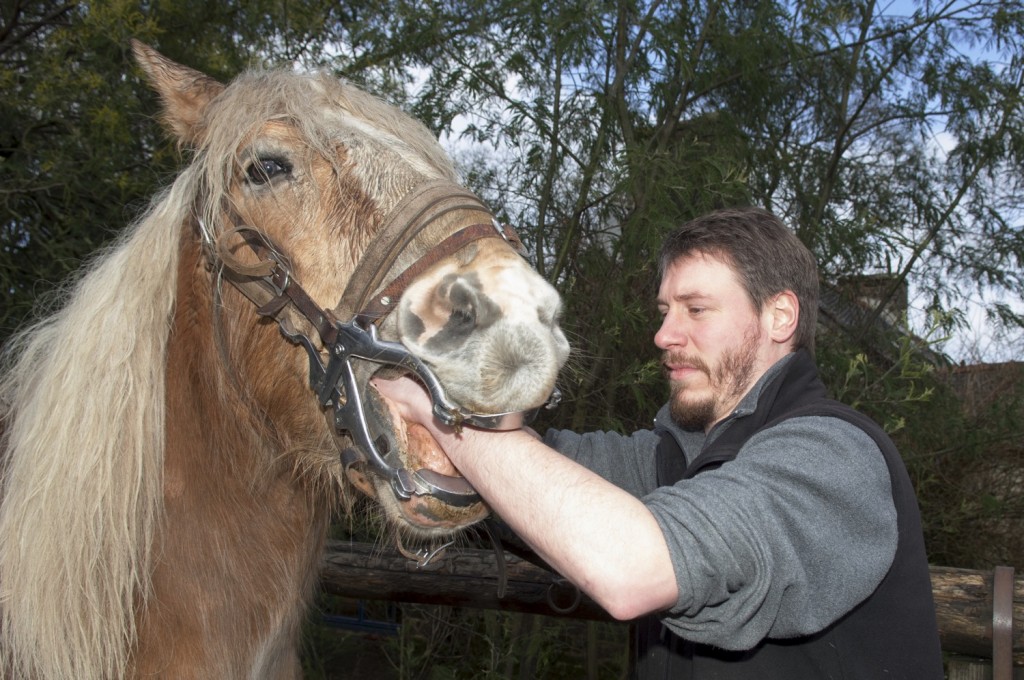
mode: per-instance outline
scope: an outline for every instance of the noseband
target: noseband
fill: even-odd
[[[411,470],[386,461],[392,447],[389,433],[375,430],[384,417],[362,394],[370,375],[353,364],[355,359],[400,368],[415,374],[430,393],[435,417],[450,427],[469,425],[491,429],[516,429],[529,420],[537,411],[494,414],[467,413],[450,401],[435,374],[402,344],[379,339],[377,325],[393,311],[408,285],[435,264],[473,242],[485,238],[501,238],[521,254],[523,245],[511,227],[500,227],[484,204],[473,194],[449,181],[430,181],[413,189],[393,210],[359,262],[336,308],[330,311],[319,306],[293,278],[288,261],[265,235],[249,226],[239,224],[222,234],[215,244],[216,257],[224,264],[223,276],[258,306],[257,314],[275,319],[284,337],[306,349],[309,360],[309,383],[321,406],[332,409],[326,413],[333,434],[342,441],[341,459],[345,467],[364,462],[390,483],[397,496],[407,499],[415,495],[430,495],[454,506],[467,506],[482,500],[464,478],[445,475],[427,469]],[[457,210],[481,212],[486,221],[473,224],[442,238],[430,229],[440,217]],[[235,234],[260,258],[257,264],[242,263],[234,254],[228,241]],[[400,254],[411,247],[423,251],[419,258],[405,270],[389,278]],[[557,389],[546,407],[552,408],[558,401]],[[351,446],[344,442],[346,433],[351,439]],[[312,333],[301,330],[311,326]]]

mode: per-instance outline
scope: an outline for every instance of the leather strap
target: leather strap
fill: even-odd
[[[235,227],[223,233],[214,243],[215,256],[223,262],[222,275],[256,305],[259,315],[276,319],[284,336],[305,348],[310,360],[310,380],[322,405],[334,404],[324,412],[346,466],[366,461],[389,480],[400,496],[407,498],[414,494],[427,494],[464,507],[481,499],[464,478],[447,476],[427,470],[412,471],[388,464],[371,437],[361,405],[359,382],[366,383],[370,374],[354,370],[348,359],[353,349],[340,345],[345,330],[352,332],[356,310],[377,321],[386,316],[409,284],[427,269],[473,241],[483,238],[501,238],[521,253],[521,242],[510,228],[499,229],[490,212],[475,195],[449,181],[435,181],[420,186],[403,199],[390,214],[382,230],[364,254],[339,303],[333,312],[319,306],[291,276],[290,264],[268,237],[233,215]],[[488,222],[475,224],[449,235],[423,233],[441,217],[457,210],[479,211]],[[415,263],[389,281],[372,306],[367,301],[390,274],[399,254],[418,239]],[[259,260],[254,264],[241,260],[235,253],[239,236]],[[309,322],[322,343],[319,348],[304,327]],[[321,353],[326,349],[332,356],[325,366]],[[453,225],[445,223],[438,226],[450,229]],[[362,450],[351,448],[354,440]]]
[[[493,219],[491,213],[475,194],[447,180],[437,180],[424,183],[405,196],[390,213],[385,224],[361,258],[356,270],[350,279],[334,313],[338,318],[348,319],[364,308],[390,272],[399,255],[413,242],[424,228],[445,214],[458,210],[475,210],[484,214],[487,220]]]
[[[448,237],[396,277],[378,294],[359,308],[358,316],[368,321],[377,322],[391,312],[394,304],[398,302],[405,290],[414,280],[435,264],[472,242],[484,238],[498,236],[493,224],[487,224],[476,224],[462,229]]]
[[[229,281],[256,305],[258,315],[277,319],[283,324],[287,318],[293,332],[298,330],[294,319],[288,311],[290,302],[305,321],[311,324],[324,345],[331,345],[336,338],[335,319],[331,313],[320,306],[291,278],[290,267],[284,258],[270,243],[263,234],[251,227],[244,225],[226,231],[217,239],[216,250],[225,267],[225,274]],[[260,259],[256,264],[243,263],[234,255],[228,242],[233,235],[238,235]]]
[[[239,224],[221,234],[215,244],[216,256],[225,264],[226,278],[258,306],[258,313],[298,329],[297,320],[288,302],[312,325],[325,345],[331,345],[336,337],[334,326],[337,319],[351,319],[358,315],[364,319],[377,322],[386,317],[409,284],[430,267],[475,240],[490,237],[501,237],[518,252],[523,253],[523,244],[514,230],[508,226],[499,228],[490,211],[475,194],[447,180],[434,180],[420,185],[402,199],[390,213],[382,230],[373,240],[357,266],[334,310],[328,310],[316,304],[291,277],[289,264],[264,234],[247,225]],[[449,236],[434,246],[424,246],[424,254],[412,265],[389,282],[377,295],[372,295],[385,281],[399,255],[437,219],[456,210],[471,210],[481,212],[488,221],[471,225]],[[231,241],[237,234],[260,259],[256,264],[246,263],[235,255]]]

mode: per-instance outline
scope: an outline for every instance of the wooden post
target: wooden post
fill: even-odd
[[[994,680],[1012,680],[1013,634],[1013,604],[1015,599],[1013,590],[1014,572],[1013,567],[999,566],[994,569],[992,600],[993,677]]]

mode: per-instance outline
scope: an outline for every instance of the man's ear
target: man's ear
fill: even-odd
[[[778,294],[767,302],[766,309],[768,317],[770,338],[775,342],[785,344],[791,341],[796,332],[799,318],[799,300],[792,291],[787,290]]]

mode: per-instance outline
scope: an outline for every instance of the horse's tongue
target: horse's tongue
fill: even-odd
[[[441,474],[452,476],[459,476],[458,472],[441,448],[425,427],[417,423],[412,423],[404,421],[407,435],[409,462],[413,468],[425,468]]]
[[[387,416],[392,422],[395,435],[400,447],[404,448],[405,458],[404,465],[411,470],[427,469],[440,474],[452,476],[460,476],[458,471],[447,457],[438,443],[423,425],[405,420],[399,414],[398,410],[391,401],[378,394],[379,400],[387,409]]]

